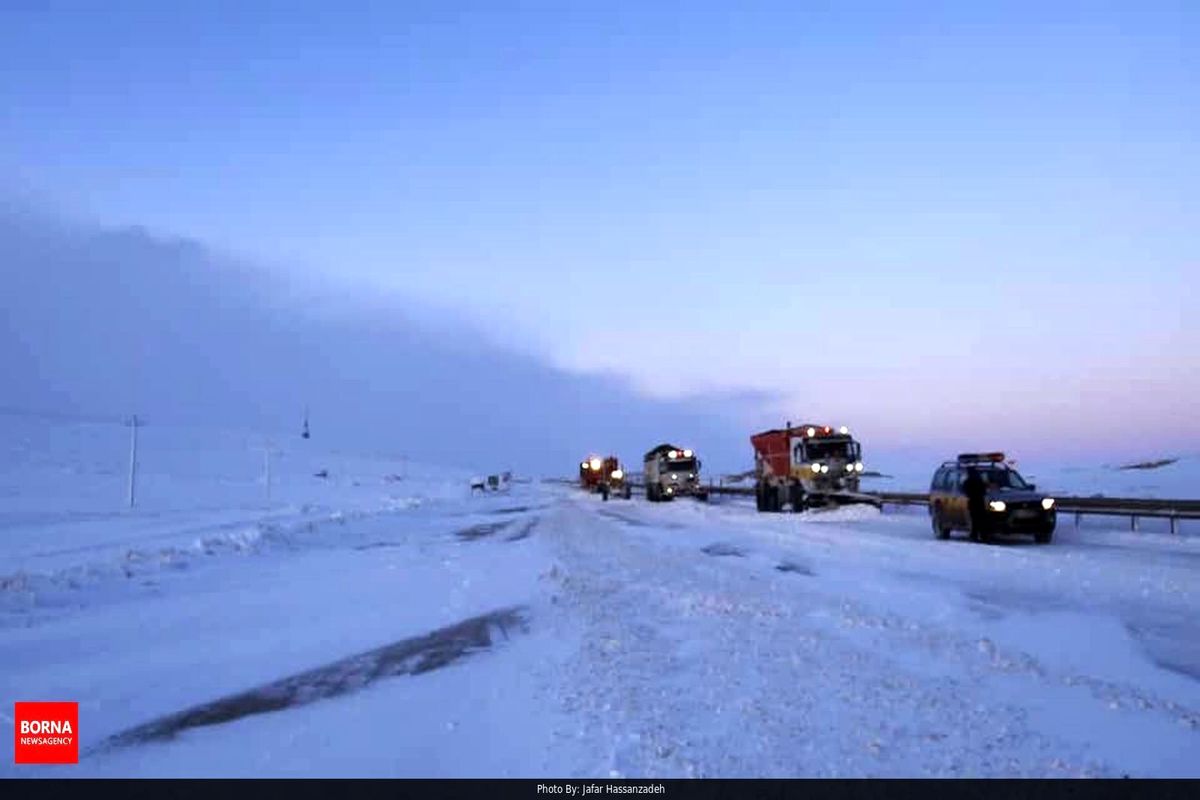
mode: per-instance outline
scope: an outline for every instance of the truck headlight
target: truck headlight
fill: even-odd
[[[602,466],[602,461],[598,458],[594,458],[589,462],[590,468],[594,471],[599,471]]]
[[[683,452],[683,456],[686,458],[691,458],[693,455],[693,451],[689,449],[685,449]]]
[[[820,473],[821,469],[821,465],[818,463],[813,463],[811,466],[812,471],[815,473]]]
[[[850,473],[854,472],[855,468],[854,464],[846,464],[846,470],[849,474]]]
[[[616,480],[621,480],[624,476],[624,472],[620,469],[616,469],[611,472],[611,477]]]
[[[1005,501],[990,501],[988,504],[989,509],[995,512],[1004,512],[1007,507]]]
[[[855,470],[860,473],[864,471],[864,464],[861,462],[856,462],[854,466]]]
[[[1047,511],[1052,509],[1055,504],[1055,498],[1044,498],[1041,502],[1042,508]]]
[[[670,477],[672,481],[678,480],[678,474],[677,474],[672,473]]]
[[[829,466],[827,465],[822,465],[821,468],[821,474],[825,474],[829,472]]]

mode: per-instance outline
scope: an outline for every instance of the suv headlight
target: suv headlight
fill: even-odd
[[[988,504],[990,510],[997,512],[1001,512],[1005,511],[1007,507],[1005,501],[990,501]]]
[[[1041,502],[1042,508],[1047,511],[1052,509],[1055,504],[1055,498],[1044,498]]]

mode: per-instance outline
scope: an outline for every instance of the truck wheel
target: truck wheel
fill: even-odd
[[[632,496],[632,488],[627,484],[624,488],[623,495],[624,499],[629,500]]]
[[[608,485],[603,485],[600,489],[601,496],[603,501],[607,502],[609,498],[610,491]]]
[[[764,492],[764,486],[761,482],[757,483],[755,488],[756,506],[756,510],[761,513],[766,511]]]
[[[806,507],[806,500],[804,488],[800,483],[794,483],[789,486],[789,500],[791,507],[793,513],[799,513],[804,511]]]

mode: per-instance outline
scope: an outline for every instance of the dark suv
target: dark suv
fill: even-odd
[[[1038,543],[1047,543],[1051,541],[1056,523],[1056,512],[1054,499],[1036,491],[1036,486],[1025,481],[1016,470],[1007,466],[1003,453],[961,454],[957,460],[944,463],[935,473],[930,487],[929,508],[933,531],[939,539],[946,539],[955,530],[968,532],[973,541],[989,541],[994,534],[1031,534]],[[968,499],[962,486],[970,469],[975,469],[986,484],[982,530],[974,530],[968,508]]]

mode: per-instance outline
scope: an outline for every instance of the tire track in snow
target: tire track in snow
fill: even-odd
[[[159,718],[111,736],[89,751],[93,753],[171,739],[189,729],[218,725],[255,715],[280,711],[359,691],[382,679],[404,675],[417,675],[441,668],[492,647],[498,637],[507,640],[511,634],[528,632],[528,617],[525,607],[512,607],[498,610],[414,637],[361,653],[239,693]]]

